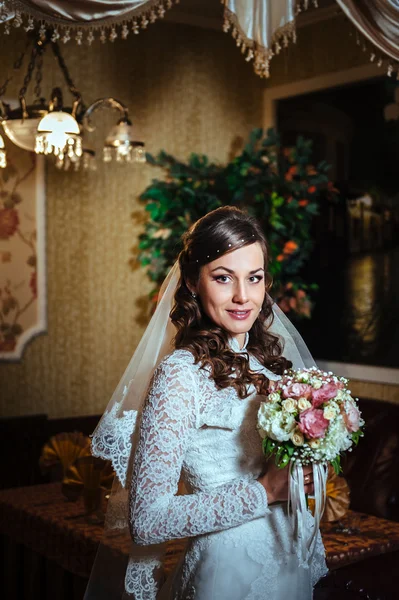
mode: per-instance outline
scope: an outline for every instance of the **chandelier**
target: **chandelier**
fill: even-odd
[[[34,39],[29,63],[22,87],[19,93],[19,108],[13,109],[2,100],[12,77],[8,77],[0,90],[0,122],[8,139],[20,148],[53,158],[57,167],[63,170],[96,169],[95,152],[86,142],[84,134],[96,130],[91,121],[94,112],[99,108],[108,108],[119,111],[119,119],[106,138],[103,149],[103,162],[144,163],[146,160],[144,143],[138,139],[129,116],[128,108],[121,102],[112,97],[99,99],[86,108],[79,91],[73,83],[56,39],[48,31],[46,38]],[[53,52],[73,99],[72,107],[64,107],[62,91],[59,87],[53,89],[48,104],[41,96],[41,87],[43,64],[43,55],[49,44]],[[34,74],[36,82],[34,90],[37,100],[32,105],[27,105],[26,92]],[[6,167],[7,161],[4,140],[0,134],[0,168]],[[14,65],[14,71],[20,70],[27,49],[31,45],[29,40],[27,45]]]

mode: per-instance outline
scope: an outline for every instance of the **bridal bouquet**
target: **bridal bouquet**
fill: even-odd
[[[348,386],[348,380],[313,367],[309,369],[287,370],[279,381],[271,382],[269,394],[259,408],[257,425],[262,441],[263,451],[267,458],[274,455],[277,466],[282,468],[290,464],[288,507],[292,516],[295,542],[300,565],[306,567],[310,564],[315,548],[320,520],[324,510],[326,495],[327,465],[331,462],[337,475],[340,471],[340,454],[345,451],[351,451],[353,444],[357,444],[363,433],[362,428],[364,424],[357,402],[352,396]],[[314,527],[308,530],[307,505],[304,488],[304,478],[302,465],[313,465],[313,471],[315,510],[315,520]]]
[[[282,468],[291,462],[299,461],[303,464],[322,463],[331,463],[336,473],[340,473],[340,453],[350,450],[353,444],[357,444],[363,434],[362,429],[364,423],[356,400],[351,396],[347,379],[313,368],[286,371],[279,381],[271,382],[270,392],[260,407],[258,414],[258,431],[263,440],[263,450],[266,456],[276,455],[276,464]]]

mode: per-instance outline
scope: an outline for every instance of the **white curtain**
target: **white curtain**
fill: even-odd
[[[280,51],[281,45],[287,46],[290,38],[295,40],[295,18],[296,0],[224,0],[225,10],[225,21],[224,30],[228,31],[232,27],[232,32],[237,44],[246,55],[248,60],[254,59],[255,72],[261,76],[268,77],[270,60],[274,54]]]
[[[42,0],[3,0],[0,4],[4,18],[7,13],[10,18],[19,19],[32,17],[35,21],[43,21],[49,25],[80,28],[91,27],[91,28],[108,27],[119,23],[126,22],[144,15],[153,15],[152,19],[164,16],[165,8],[170,8],[173,4],[172,0],[72,0],[53,0],[49,2]],[[174,0],[175,4],[180,0]]]
[[[379,50],[395,61],[399,61],[399,0],[336,0],[338,4],[346,15],[354,24],[361,33]]]
[[[164,16],[166,10],[180,0],[54,0],[50,2],[43,0],[0,0],[0,22],[4,20],[6,33],[10,26],[10,19],[14,27],[23,26],[27,30],[38,28],[43,34],[46,27],[58,27],[60,32],[71,29],[79,30],[75,38],[78,43],[82,43],[84,30],[90,31],[84,35],[90,44],[93,39],[93,30],[100,29],[102,42],[108,39],[112,41],[119,36],[126,38],[130,31],[138,34],[139,27],[145,28],[150,23]],[[295,19],[297,11],[305,9],[311,4],[311,0],[221,0],[225,7],[224,18],[224,31],[231,30],[237,44],[245,55],[247,60],[254,60],[255,73],[268,78],[270,60],[283,46],[287,46],[290,39],[295,41]],[[357,28],[377,49],[395,61],[399,61],[399,0],[336,0],[338,5]],[[60,33],[62,41],[70,40],[70,35]],[[312,0],[313,5],[317,5],[316,0]]]
[[[164,16],[166,10],[181,0],[54,0],[50,2],[43,0],[0,0],[0,21],[5,22],[5,33],[9,33],[11,26],[24,27],[26,31],[37,29],[41,35],[45,35],[47,28],[56,28],[51,40],[56,41],[59,37],[65,43],[71,39],[70,30],[75,30],[73,36],[78,44],[85,42],[91,44],[95,37],[95,29],[101,29],[100,38],[104,43],[108,38],[112,42],[118,37],[126,38],[131,31],[137,33],[155,20]],[[295,0],[221,0],[225,7],[224,20],[224,31],[232,30],[232,34],[248,61],[253,59],[255,71],[260,76],[269,77],[269,62],[273,55],[279,52],[282,46],[287,46],[290,38],[295,41],[295,14],[300,5],[306,9],[310,0]]]

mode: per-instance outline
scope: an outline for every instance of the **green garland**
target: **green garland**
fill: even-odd
[[[165,170],[166,180],[154,179],[139,198],[146,203],[145,210],[150,214],[143,233],[140,237],[137,259],[140,265],[146,268],[148,276],[157,285],[152,294],[156,299],[156,293],[168,270],[174,262],[181,248],[181,236],[195,221],[217,207],[224,205],[234,205],[244,208],[260,221],[269,243],[272,258],[269,269],[274,278],[272,294],[282,309],[291,316],[310,317],[311,307],[310,292],[318,287],[315,283],[304,281],[300,271],[309,258],[313,245],[311,230],[312,221],[318,213],[321,190],[330,195],[336,192],[327,176],[328,165],[324,160],[315,167],[311,163],[312,142],[299,137],[294,148],[282,148],[277,134],[271,129],[265,135],[262,129],[255,129],[250,135],[249,140],[242,153],[226,166],[210,163],[205,155],[192,154],[186,164],[162,151],[155,157],[147,155],[148,163]]]

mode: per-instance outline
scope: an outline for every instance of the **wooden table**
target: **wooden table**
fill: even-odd
[[[90,573],[99,543],[103,533],[103,525],[86,522],[82,500],[71,502],[62,497],[60,483],[55,483],[0,491],[0,530],[4,543],[25,548],[66,572],[80,578],[82,588]],[[340,523],[326,523],[322,525],[322,533],[329,569],[335,569],[370,557],[399,550],[399,523],[385,520],[372,516],[350,511]],[[129,551],[129,541],[116,531],[106,540],[111,554],[128,556]],[[166,560],[166,570],[173,568],[184,545],[184,540],[170,542]],[[75,597],[69,591],[69,599]]]

